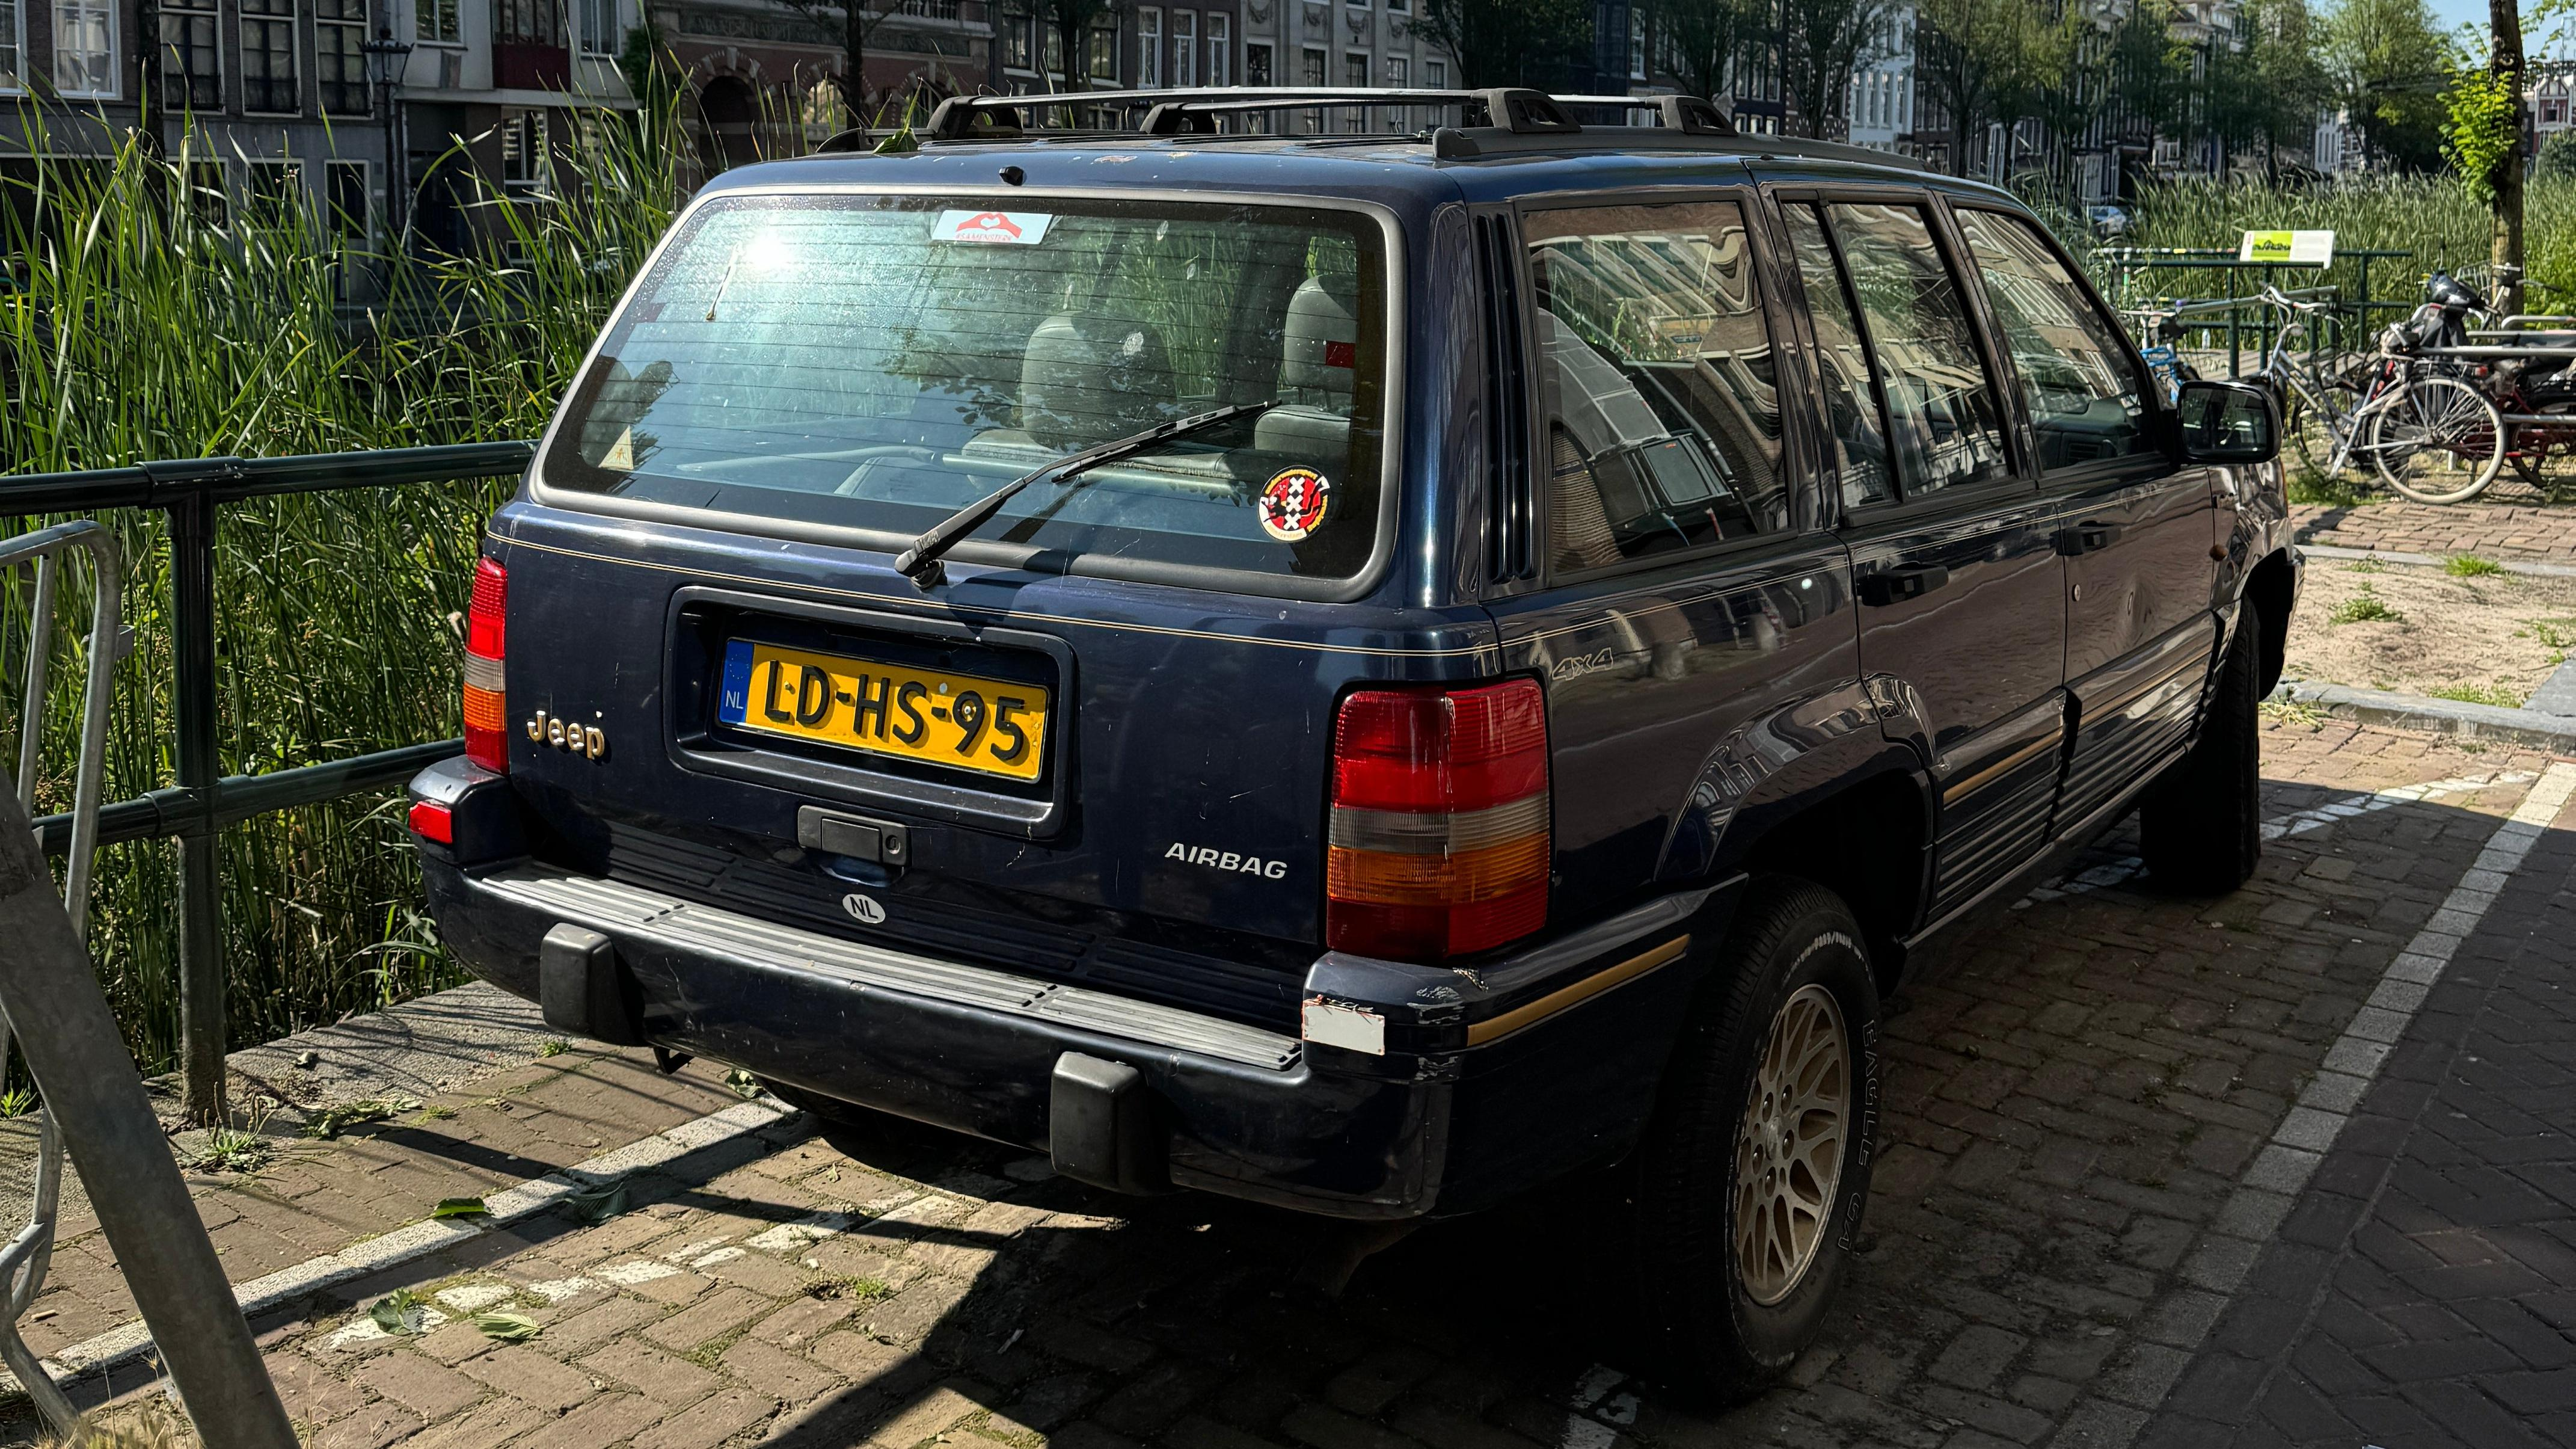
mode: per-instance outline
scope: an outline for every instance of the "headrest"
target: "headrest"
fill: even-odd
[[[1019,401],[1019,425],[1044,445],[1061,446],[1102,441],[1158,422],[1175,393],[1168,357],[1157,330],[1141,323],[1088,319],[1060,313],[1045,320],[1033,331],[1024,355]]]
[[[1330,279],[1321,275],[1306,279],[1291,296],[1284,327],[1282,386],[1347,394],[1353,389],[1358,330],[1350,278],[1337,276]]]

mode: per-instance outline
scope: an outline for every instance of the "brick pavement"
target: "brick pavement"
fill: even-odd
[[[2118,869],[2134,838],[2107,840],[2071,888],[1980,925],[1897,999],[1886,1029],[1885,1143],[1863,1252],[1840,1311],[1785,1388],[1735,1409],[1621,1373],[1617,1317],[1586,1270],[1580,1201],[1562,1198],[1423,1230],[1366,1263],[1337,1300],[1312,1286],[1349,1247],[1347,1228],[1210,1198],[1119,1199],[1054,1179],[1027,1154],[890,1123],[835,1144],[778,1136],[722,1160],[636,1176],[634,1210],[594,1226],[546,1216],[256,1320],[290,1409],[325,1449],[413,1445],[682,1446],[761,1442],[971,1449],[1694,1449],[1731,1445],[1978,1446],[2123,1443],[2174,1383],[2268,1227],[2219,1220],[2232,1187],[2402,945],[2421,929],[2545,760],[2331,721],[2268,729],[2267,811],[2296,821],[2247,890],[2219,901],[2166,898]],[[415,1338],[384,1338],[365,1327],[364,1303],[408,1285],[448,1312],[512,1303],[545,1325],[531,1342],[506,1347],[453,1320]],[[2501,775],[2497,784],[2361,811],[2358,792]],[[625,1057],[599,1057],[580,1076],[644,1071]],[[488,1113],[471,1130],[511,1133],[517,1114]]]
[[[2576,507],[2474,503],[2455,505],[2426,505],[2392,500],[2352,506],[2293,505],[2292,520],[2299,542],[2356,548],[2441,555],[2473,553],[2487,558],[2576,563]]]
[[[2570,942],[2576,942],[2576,831],[2544,835],[2432,989],[2349,1123],[2148,1434],[2150,1446],[2402,1445],[2409,1449],[2526,1449],[2576,1443],[2576,1050],[2576,997],[2570,994]]]

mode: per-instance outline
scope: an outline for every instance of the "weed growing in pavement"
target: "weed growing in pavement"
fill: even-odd
[[[723,1082],[727,1088],[746,1100],[756,1099],[766,1091],[756,1076],[747,1071],[737,1068],[728,1072]]]
[[[2366,496],[2353,486],[2339,478],[2331,477],[2312,467],[2300,466],[2290,473],[2286,483],[2287,499],[2291,504],[2343,508],[2358,506],[2367,501]]]
[[[808,1297],[826,1301],[848,1301],[862,1305],[890,1296],[893,1290],[889,1285],[879,1280],[849,1275],[829,1275],[810,1279],[802,1289]]]
[[[2477,555],[2464,553],[2451,556],[2444,564],[2444,571],[2451,577],[2464,579],[2502,575],[2507,572],[2501,563]]]
[[[417,1100],[406,1096],[386,1099],[363,1099],[327,1107],[307,1121],[302,1129],[302,1136],[318,1140],[332,1140],[349,1127],[387,1119],[399,1112],[419,1110],[423,1105]]]
[[[551,1039],[540,1045],[538,1055],[542,1058],[550,1058],[569,1051],[569,1043],[562,1039]]]
[[[2450,685],[2438,687],[2429,692],[2431,697],[2454,701],[2519,709],[2526,700],[2522,692],[2499,683],[2494,685]]]
[[[187,1164],[195,1171],[253,1174],[271,1163],[275,1150],[263,1132],[280,1103],[265,1095],[254,1096],[245,1114],[245,1128],[238,1129],[225,1125],[210,1129],[201,1151]]]
[[[2364,583],[2357,595],[2338,604],[2328,615],[2329,623],[2344,624],[2362,622],[2402,622],[2405,615],[2377,596],[2371,584]]]
[[[2301,727],[2313,732],[2323,727],[2327,717],[2322,711],[2310,703],[2287,699],[2262,701],[2258,705],[2258,713],[2266,722],[2285,727]]]
[[[2342,565],[2343,571],[2352,573],[2375,574],[2383,572],[2386,566],[2383,561],[2375,557],[2366,557],[2349,561]]]

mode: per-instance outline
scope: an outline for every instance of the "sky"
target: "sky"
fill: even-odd
[[[2444,30],[2455,32],[2463,23],[2473,25],[2482,37],[2489,23],[2487,0],[2429,0],[2438,23]],[[2537,37],[2526,33],[2526,48],[2535,59],[2545,52],[2564,55],[2576,52],[2576,46],[2565,42],[2546,47],[2536,43]],[[2528,24],[2530,15],[2537,7],[2532,0],[2523,0],[2521,8]],[[2478,53],[2483,54],[2482,43]]]

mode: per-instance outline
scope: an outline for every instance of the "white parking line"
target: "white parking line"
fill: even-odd
[[[2530,772],[2494,772],[2489,774],[2457,777],[2366,794],[2354,794],[2318,807],[2277,816],[2263,823],[2259,832],[2264,842],[2306,834],[2346,819],[2399,805],[2492,787],[2521,783],[2537,778]],[[2049,901],[2129,882],[2145,871],[2142,858],[2132,855],[2107,862],[2070,877],[2062,877],[2034,888],[2011,908],[2019,911],[2038,901]]]
[[[2280,1226],[2458,948],[2479,926],[2510,878],[2576,792],[2576,764],[2561,761],[2550,764],[2419,932],[2386,968],[2372,992],[2234,1188],[2210,1226],[2197,1235],[2179,1270],[2186,1284],[2150,1308],[2141,1321],[2163,1323],[2169,1329],[2159,1341],[2136,1343],[2106,1381],[2120,1385],[2078,1403],[2051,1443],[2124,1449],[2148,1421]]]

